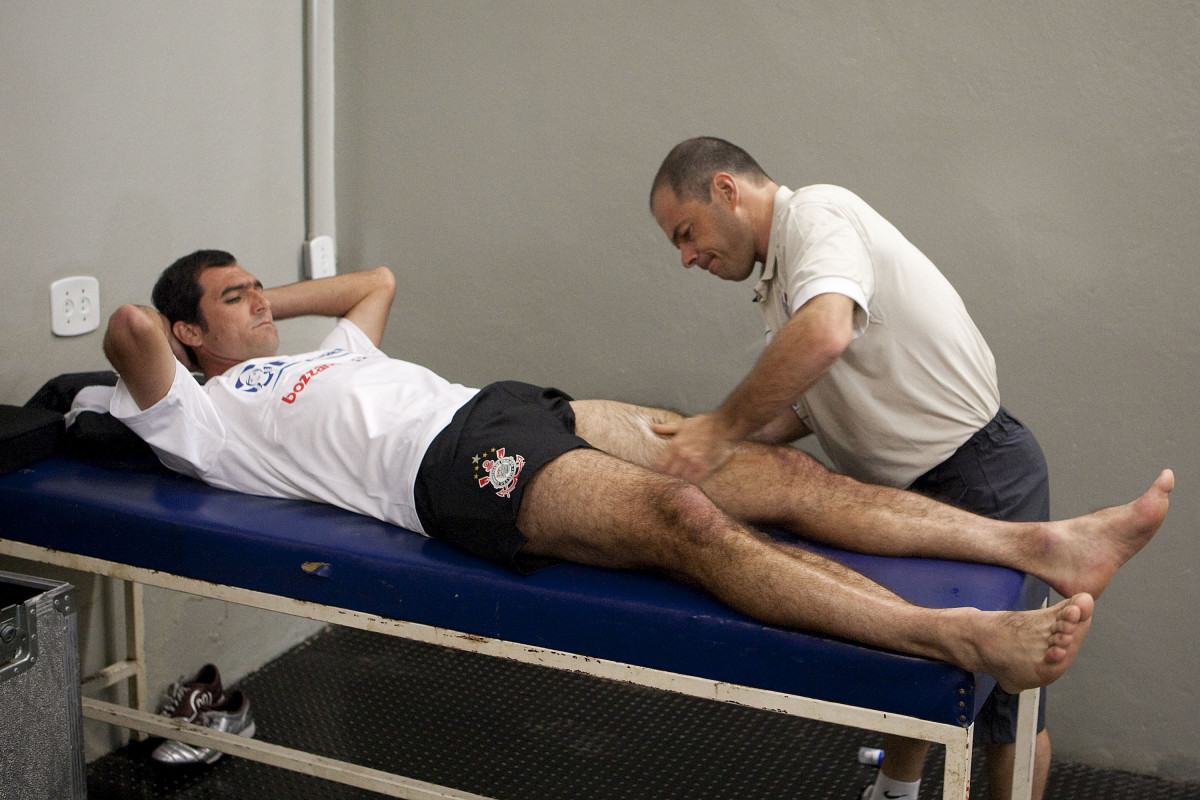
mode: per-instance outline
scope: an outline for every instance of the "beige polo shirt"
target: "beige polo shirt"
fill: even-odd
[[[815,434],[838,470],[861,480],[903,488],[945,459],[993,417],[1000,408],[995,360],[957,293],[936,267],[891,224],[853,193],[837,186],[813,185],[794,192],[782,186],[776,194],[766,262],[755,292],[771,339],[809,299],[831,291],[850,297],[856,304],[854,317],[855,339],[823,377],[795,404],[796,413]]]

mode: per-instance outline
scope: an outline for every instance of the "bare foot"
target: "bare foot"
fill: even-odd
[[[1125,505],[1107,508],[1086,516],[1049,524],[1044,571],[1031,570],[1065,598],[1084,591],[1096,598],[1100,596],[1117,570],[1149,542],[1164,520],[1169,504],[1168,494],[1174,488],[1174,473],[1169,469],[1163,471],[1150,488],[1138,499]]]
[[[982,626],[977,635],[975,643],[980,661],[977,670],[993,675],[1004,690],[1013,693],[1049,684],[1061,677],[1074,659],[1090,627],[1095,601],[1088,593],[1080,593],[1049,608],[1020,612],[995,612],[979,620]]]

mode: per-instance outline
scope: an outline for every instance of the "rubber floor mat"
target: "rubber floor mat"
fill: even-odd
[[[689,800],[829,798],[855,800],[875,771],[855,760],[859,746],[880,746],[877,734],[620,683],[346,628],[331,628],[263,667],[238,684],[250,697],[260,739],[502,800]],[[375,800],[377,794],[229,756],[207,767],[167,768],[149,760],[154,741],[127,746],[88,765],[89,800]],[[1072,800],[1076,798],[1200,800],[1200,786],[1055,762],[1051,770],[1046,800]],[[936,745],[926,767],[921,798],[939,798],[943,755]],[[982,753],[977,748],[972,795],[986,798]]]

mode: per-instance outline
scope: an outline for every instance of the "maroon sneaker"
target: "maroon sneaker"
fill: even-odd
[[[170,687],[158,713],[164,716],[183,719],[190,722],[195,722],[199,714],[222,701],[224,696],[220,675],[216,665],[206,664],[191,679],[174,683]]]

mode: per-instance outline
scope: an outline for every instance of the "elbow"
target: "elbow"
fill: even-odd
[[[819,363],[819,368],[822,373],[829,369],[838,361],[845,349],[845,346],[837,346],[836,344],[830,343],[827,347],[821,350],[818,355]]]
[[[110,317],[103,341],[103,349],[107,358],[119,371],[126,354],[137,352],[142,344],[155,334],[155,321],[151,320],[144,310],[135,305],[125,304],[116,309]]]
[[[390,300],[395,294],[396,286],[396,282],[394,274],[391,269],[385,266],[381,266],[372,270],[372,278],[376,285],[374,291],[385,293]]]
[[[847,326],[838,328],[835,332],[831,332],[826,338],[824,345],[824,354],[830,364],[836,361],[854,340],[854,333],[851,327]]]
[[[376,280],[386,287],[394,290],[395,286],[395,278],[394,274],[390,268],[386,266],[381,266],[374,269],[373,272]]]
[[[813,363],[823,371],[837,361],[852,342],[854,338],[852,329],[847,329],[837,328],[823,331],[820,335],[809,340],[806,346],[809,356]]]
[[[114,311],[110,317],[104,339],[104,347],[107,354],[110,347],[121,347],[137,336],[137,332],[144,319],[144,314],[135,306],[128,304],[123,304]]]

